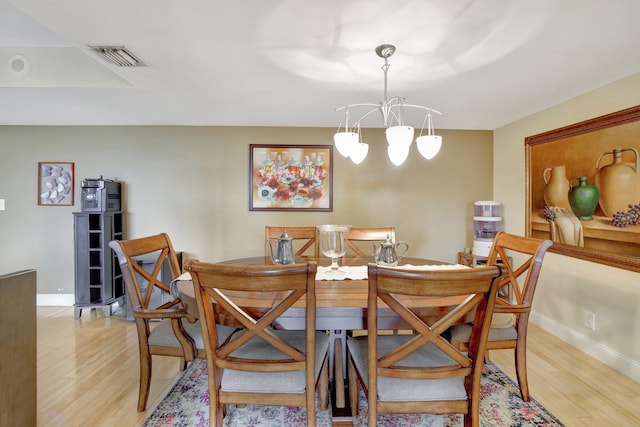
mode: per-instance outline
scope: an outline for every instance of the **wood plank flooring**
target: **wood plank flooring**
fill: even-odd
[[[173,358],[154,356],[152,381],[147,411],[142,413],[136,411],[138,387],[138,369],[137,338],[134,324],[119,316],[105,317],[101,310],[85,310],[79,319],[73,318],[73,307],[38,307],[38,426],[141,426],[179,376],[178,361]],[[599,426],[604,425],[627,426],[640,425],[640,385],[610,368],[532,325],[529,334],[529,379],[532,396],[568,426]],[[512,351],[493,351],[490,358],[514,379]]]

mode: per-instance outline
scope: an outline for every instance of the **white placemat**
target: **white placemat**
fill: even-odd
[[[340,266],[338,269],[346,274],[338,276],[332,276],[330,273],[332,268],[330,267],[317,266],[316,280],[344,280],[348,279],[353,280],[363,280],[367,278],[367,265],[361,266]]]

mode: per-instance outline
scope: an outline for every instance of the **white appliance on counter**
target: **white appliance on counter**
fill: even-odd
[[[478,201],[474,203],[474,226],[473,255],[487,257],[491,248],[495,236],[498,232],[503,230],[502,213],[502,204],[496,201]]]

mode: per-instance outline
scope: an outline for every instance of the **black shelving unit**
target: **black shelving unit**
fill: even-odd
[[[117,258],[107,244],[112,240],[123,240],[123,212],[118,211],[110,212],[74,212],[75,268],[75,303],[74,318],[80,318],[83,308],[103,308],[105,316],[110,316],[113,305],[117,302],[119,306],[124,307],[125,301],[125,287]]]

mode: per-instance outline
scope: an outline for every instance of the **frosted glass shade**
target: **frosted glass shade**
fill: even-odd
[[[365,143],[360,143],[358,142],[351,147],[351,152],[349,156],[355,164],[360,164],[366,157],[368,153],[369,145]]]
[[[425,135],[417,138],[416,143],[419,151],[422,156],[427,159],[432,159],[439,151],[441,147],[442,141],[442,137],[438,135]]]
[[[409,146],[413,140],[414,132],[414,128],[409,126],[396,126],[387,128],[385,132],[387,141],[389,145],[396,145]]]
[[[358,143],[358,134],[353,132],[339,132],[334,135],[334,143],[338,152],[345,157],[349,157],[353,146]]]
[[[388,148],[388,156],[391,161],[394,165],[398,166],[404,163],[408,156],[410,147],[409,145],[403,145],[399,144],[397,145],[390,145],[386,148]]]

